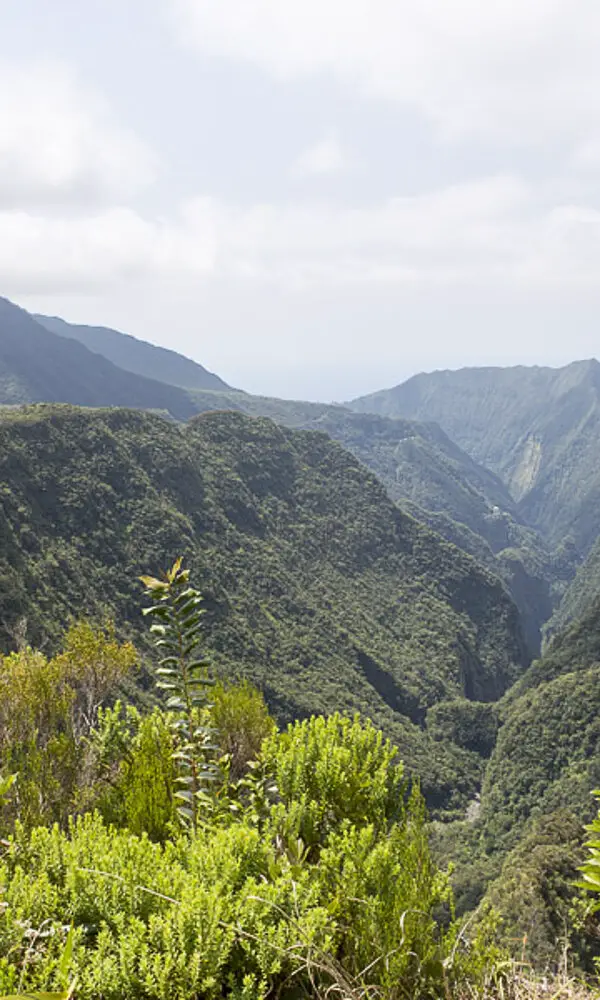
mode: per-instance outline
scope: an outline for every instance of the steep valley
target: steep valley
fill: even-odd
[[[569,921],[584,827],[595,811],[590,792],[600,783],[599,682],[600,480],[596,459],[600,427],[597,362],[581,362],[564,369],[469,370],[418,376],[398,388],[342,406],[258,397],[234,389],[193,361],[103,328],[61,327],[62,321],[36,317],[0,300],[0,644],[5,653],[29,643],[52,652],[60,647],[68,622],[115,620],[119,636],[135,640],[145,663],[128,695],[147,705],[154,660],[140,613],[140,574],[160,572],[181,554],[205,597],[204,639],[212,671],[220,678],[249,681],[261,690],[279,724],[337,710],[370,718],[398,747],[409,777],[419,782],[434,820],[432,836],[437,858],[456,865],[453,880],[461,913],[490,901],[504,921],[505,944],[528,935],[538,961],[553,963],[561,925]]]
[[[194,413],[219,409],[269,417],[285,427],[323,431],[347,448],[384,483],[392,499],[403,505],[410,513],[479,560],[504,581],[521,611],[530,655],[536,655],[541,647],[542,627],[556,605],[559,592],[572,575],[570,560],[557,560],[538,534],[528,526],[500,478],[477,463],[448,438],[437,424],[355,413],[343,407],[266,398],[232,390],[220,379],[186,358],[106,328],[73,326],[57,319],[31,316],[5,299],[0,302],[0,404],[61,401],[84,405],[128,405],[157,410],[174,419],[186,420]]]
[[[5,647],[24,618],[32,642],[57,641],[65,622],[73,615],[109,616],[139,635],[139,574],[167,565],[174,553],[184,555],[204,590],[211,613],[208,640],[213,667],[221,674],[247,677],[262,688],[281,720],[335,707],[365,712],[395,738],[412,773],[420,777],[431,805],[443,811],[463,809],[480,782],[481,762],[476,753],[429,739],[425,726],[427,710],[436,703],[457,698],[496,700],[527,667],[528,654],[517,610],[499,580],[394,505],[378,481],[324,434],[281,429],[270,421],[227,412],[202,415],[184,428],[142,413],[39,406],[7,413],[0,423],[0,449],[2,561],[0,619]]]

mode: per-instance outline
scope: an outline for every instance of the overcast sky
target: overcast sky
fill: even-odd
[[[599,354],[600,280],[600,4],[593,0],[75,0],[0,0],[0,292],[32,310],[61,315],[67,320],[109,325],[190,355],[236,386],[271,395],[341,400],[397,383],[416,371],[481,364],[558,364]]]

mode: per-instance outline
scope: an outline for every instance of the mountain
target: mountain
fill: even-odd
[[[5,299],[0,298],[0,405],[15,405],[32,402],[63,402],[86,406],[125,406],[162,410],[176,419],[185,420],[195,413],[195,408],[184,390],[126,372],[101,356],[93,353],[81,344],[52,333],[41,326],[26,312]]]
[[[226,395],[196,392],[192,396],[199,409],[230,408],[253,415],[264,415],[287,427],[321,430],[340,443],[378,476],[392,498],[413,516],[474,557],[503,579],[521,611],[528,644],[532,655],[538,655],[541,647],[541,629],[552,613],[555,603],[553,589],[555,581],[573,575],[548,550],[537,533],[521,521],[516,504],[499,478],[472,459],[448,438],[437,424],[382,417],[367,413],[355,413],[345,407],[274,399],[233,392]]]
[[[230,388],[223,380],[199,364],[172,350],[157,346],[109,328],[71,324],[57,317],[34,315],[34,320],[54,334],[80,342],[91,351],[104,357],[122,369],[147,378],[188,389],[226,390]]]
[[[426,712],[434,703],[458,697],[488,701],[499,697],[528,664],[517,610],[499,580],[402,511],[388,498],[382,485],[348,453],[324,434],[283,429],[270,421],[233,413],[207,413],[181,427],[144,412],[38,406],[2,413],[0,420],[0,634],[6,647],[25,617],[31,641],[55,643],[71,615],[112,616],[140,636],[140,573],[162,568],[182,553],[207,599],[207,646],[216,672],[227,676],[243,674],[261,687],[281,720],[337,708],[368,714],[393,736],[413,773],[420,775],[430,805],[437,810],[462,810],[479,785],[482,764],[478,753],[431,740],[424,731]]]
[[[74,327],[59,319],[32,317],[4,299],[0,304],[0,373],[0,402],[6,404],[52,401],[98,406],[123,405],[169,411],[171,415],[185,420],[196,411],[222,409],[240,410],[255,415],[271,416],[285,426],[323,430],[347,447],[383,479],[393,499],[407,499],[462,522],[486,539],[496,552],[510,543],[502,512],[515,517],[514,503],[498,478],[475,463],[434,425],[386,420],[368,415],[359,415],[339,407],[255,397],[229,389],[221,380],[179,355],[116,332],[94,327]],[[188,393],[177,391],[175,385],[200,383],[212,380],[210,388]],[[147,379],[148,374],[160,375],[160,379]]]
[[[496,552],[509,545],[509,534],[503,515],[507,514],[509,520],[516,516],[516,506],[499,478],[474,462],[470,457],[452,442],[436,424],[405,420],[392,420],[369,414],[357,414],[343,407],[314,404],[290,403],[278,400],[265,400],[260,397],[240,398],[238,404],[245,412],[269,416],[284,425],[297,428],[321,430],[350,450],[359,460],[377,474],[394,500],[410,500],[431,510],[445,513],[454,520],[460,521],[485,538]]]
[[[356,413],[343,407],[257,397],[229,389],[219,378],[211,381],[220,388],[183,389],[165,383],[170,379],[200,385],[209,373],[181,356],[103,328],[73,327],[61,320],[39,317],[44,327],[25,313],[5,301],[5,318],[0,317],[0,330],[4,328],[5,373],[4,384],[0,383],[0,402],[66,401],[83,405],[124,405],[165,411],[177,419],[187,419],[196,411],[227,409],[271,417],[283,426],[324,431],[342,444],[381,479],[391,497],[449,541],[462,547],[503,579],[521,611],[530,655],[538,655],[541,644],[541,629],[555,607],[555,563],[537,535],[523,521],[516,504],[499,477],[471,459],[435,423],[387,418],[367,413]],[[150,380],[113,364],[114,359],[140,371],[158,372],[165,381]],[[76,337],[84,339],[90,347],[111,355],[113,362],[89,351]],[[19,328],[18,341],[10,346],[10,327]]]
[[[500,726],[498,738],[487,769],[482,791],[481,814],[485,841],[496,850],[507,844],[512,847],[532,817],[551,813],[560,808],[568,808],[582,820],[591,819],[595,811],[591,793],[600,783],[600,601],[596,601],[581,622],[574,623],[553,639],[543,657],[535,662],[507,694],[498,707]]]
[[[385,418],[369,413],[356,413],[342,406],[283,400],[233,392],[228,394],[194,393],[192,397],[199,410],[206,412],[219,408],[236,410],[255,416],[266,416],[280,424],[291,428],[323,431],[350,451],[383,482],[392,498],[397,501],[408,501],[431,512],[442,513],[452,520],[466,526],[486,541],[494,553],[515,545],[523,532],[533,544],[541,545],[534,532],[522,523],[517,523],[518,516],[517,506],[499,477],[475,462],[450,439],[435,423]]]
[[[600,434],[600,364],[592,359],[557,369],[534,367],[464,369],[419,375],[394,388],[355,400],[350,407],[359,412],[373,412],[384,416],[436,421],[473,459],[495,472],[504,482],[517,503],[520,518],[542,532],[552,546],[569,540],[583,555],[589,550],[600,530],[600,468],[597,461],[597,444]]]

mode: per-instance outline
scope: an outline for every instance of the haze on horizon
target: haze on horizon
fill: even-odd
[[[150,0],[54,0],[4,0],[0,19],[0,293],[35,312],[59,315],[70,321],[110,326],[190,355],[233,385],[264,394],[339,401],[390,386],[422,370],[493,364],[563,364],[597,355],[600,300],[600,11],[584,0],[512,0],[484,5],[472,0]]]

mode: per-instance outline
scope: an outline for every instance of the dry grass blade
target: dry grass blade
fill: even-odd
[[[600,1000],[600,988],[563,973],[537,976],[525,973],[516,964],[513,970],[501,984],[494,984],[484,989],[466,988],[461,991],[455,1000]]]

